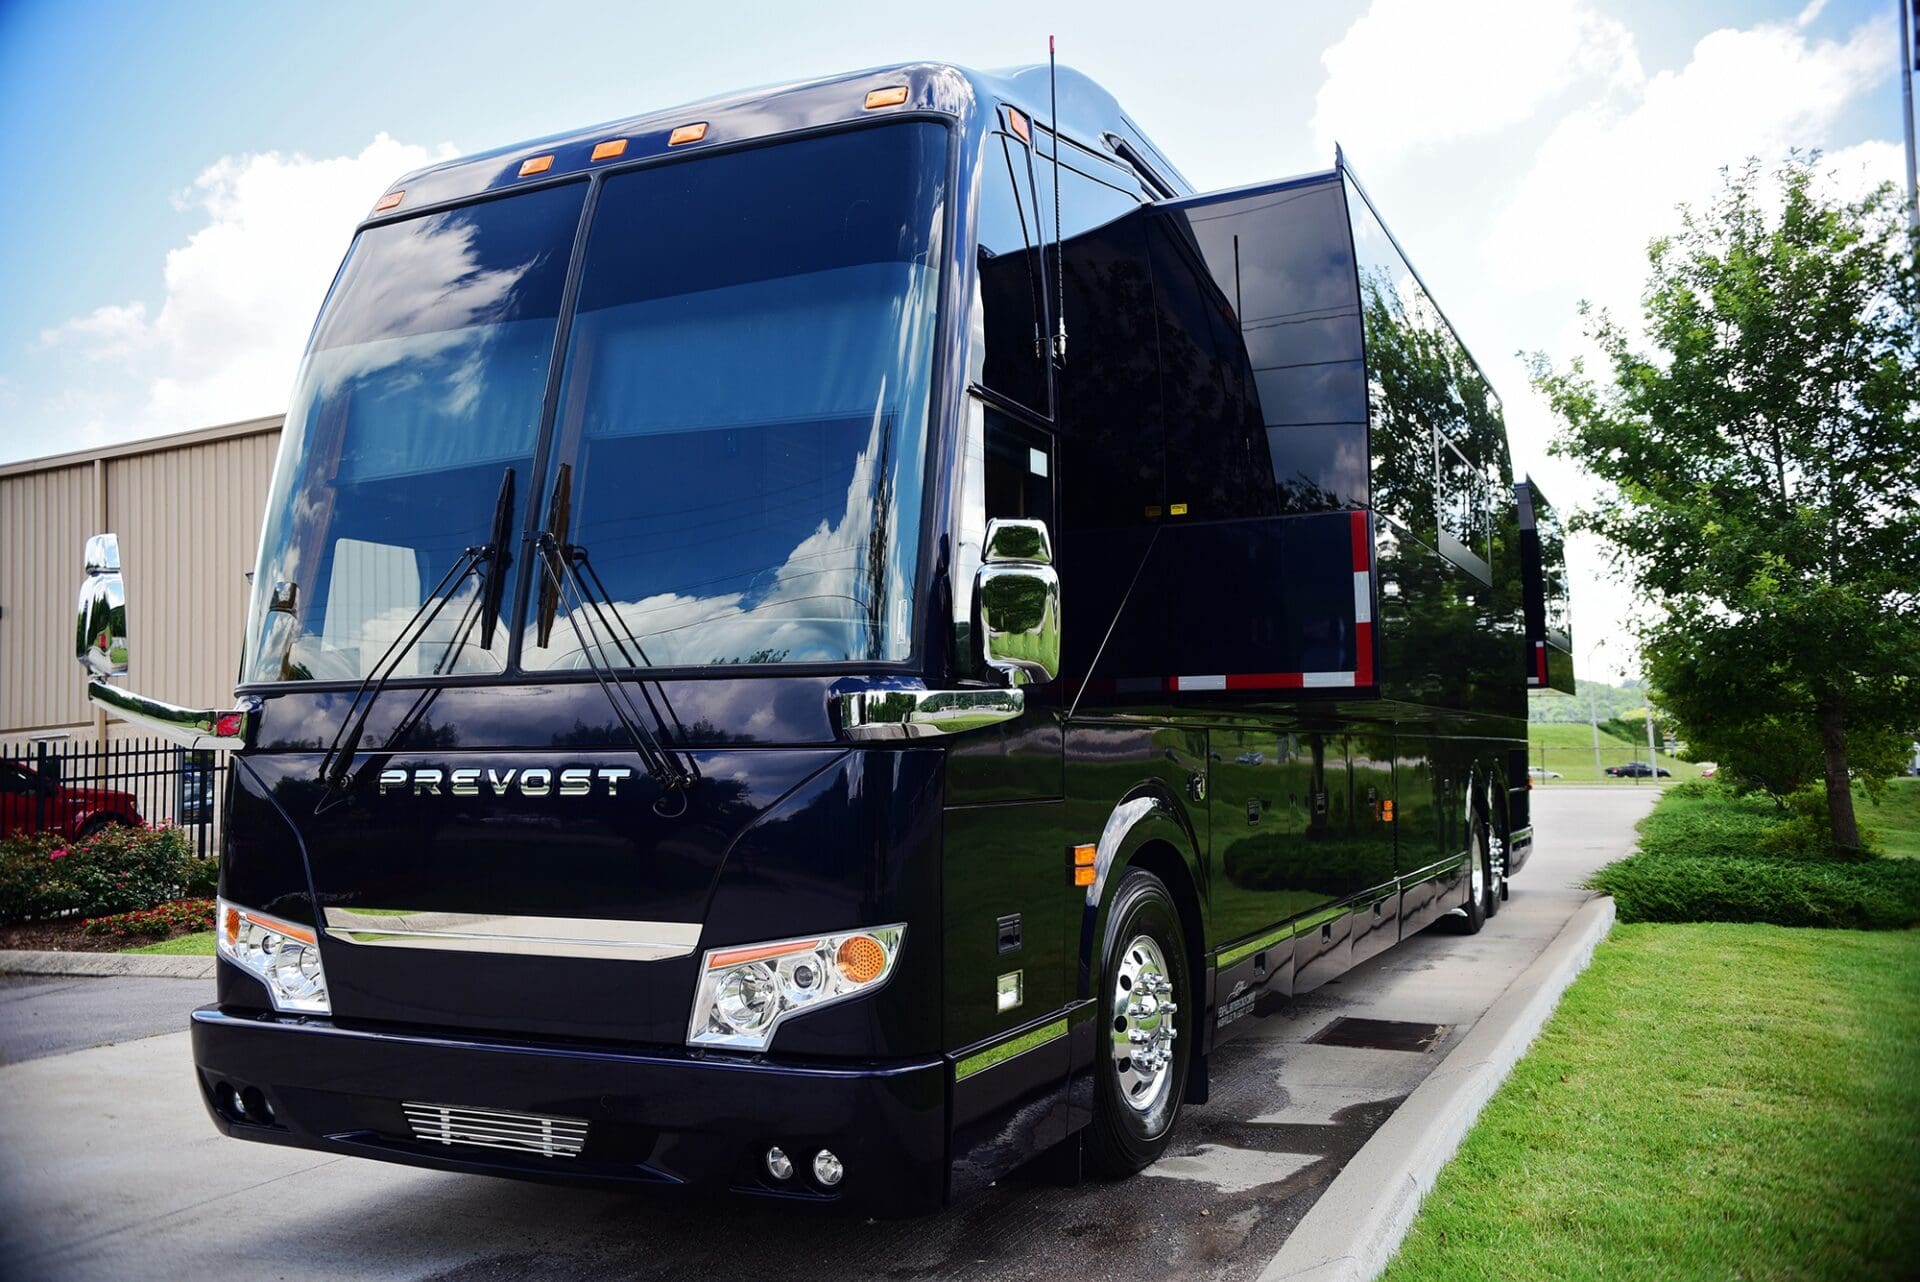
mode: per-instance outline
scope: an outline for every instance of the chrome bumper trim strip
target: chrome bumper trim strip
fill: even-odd
[[[699,941],[700,923],[690,923],[435,912],[376,912],[330,907],[325,910],[325,932],[329,938],[352,945],[404,947],[535,956],[650,961],[689,956]]]

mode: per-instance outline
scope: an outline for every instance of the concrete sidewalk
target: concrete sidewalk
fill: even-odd
[[[73,980],[74,990],[39,994],[41,1022],[62,1022],[62,1003],[117,992],[138,1003],[117,1026],[163,1034],[0,1066],[0,1270],[38,1278],[198,1277],[234,1273],[263,1278],[760,1278],[775,1270],[796,1276],[1135,1279],[1147,1276],[1241,1280],[1257,1277],[1322,1201],[1356,1185],[1363,1207],[1397,1196],[1390,1174],[1368,1175],[1380,1139],[1454,1067],[1484,1059],[1478,1042],[1510,1022],[1505,1006],[1539,998],[1532,971],[1592,896],[1577,886],[1596,866],[1623,853],[1654,791],[1561,789],[1535,793],[1542,845],[1501,914],[1471,939],[1431,929],[1323,987],[1215,1057],[1212,1102],[1189,1111],[1167,1157],[1134,1180],[1061,1189],[1021,1175],[926,1220],[882,1224],[747,1201],[704,1202],[573,1190],[437,1173],[225,1140],[212,1131],[197,1093],[184,1026],[190,995],[174,1011],[141,998],[169,981],[129,978]],[[1313,1039],[1343,1015],[1447,1026],[1428,1050],[1335,1046]]]

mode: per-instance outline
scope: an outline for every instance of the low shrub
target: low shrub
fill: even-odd
[[[184,834],[170,825],[151,828],[112,826],[84,839],[70,842],[43,835],[0,841],[0,922],[67,916],[96,917],[151,908],[180,896],[186,888],[194,861]]]
[[[1738,795],[1709,781],[1696,781],[1675,786],[1662,797],[1659,804],[1639,823],[1641,853],[1680,858],[1707,857],[1752,857],[1764,837],[1782,822],[1783,814],[1778,805],[1759,795]]]
[[[214,900],[201,898],[170,901],[154,908],[87,919],[81,929],[86,935],[124,939],[166,939],[176,934],[213,929],[215,909]]]
[[[1920,861],[1883,859],[1855,862],[1760,857],[1750,858],[1720,856],[1676,857],[1642,852],[1600,869],[1588,884],[1613,896],[1622,922],[1727,922],[1858,929],[1902,929],[1920,925]]]

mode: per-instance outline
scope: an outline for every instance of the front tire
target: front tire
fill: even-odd
[[[1194,1004],[1184,934],[1176,905],[1163,882],[1149,872],[1136,868],[1127,873],[1116,890],[1108,916],[1101,965],[1103,1053],[1096,1053],[1095,1113],[1087,1131],[1086,1158],[1093,1172],[1112,1177],[1132,1175],[1158,1159],[1168,1146],[1182,1107],[1192,1047]]]

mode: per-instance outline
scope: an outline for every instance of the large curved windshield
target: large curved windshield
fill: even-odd
[[[619,174],[605,183],[595,212],[568,349],[550,473],[566,491],[567,530],[555,532],[590,559],[623,626],[640,642],[638,661],[658,666],[902,659],[908,656],[933,340],[946,130],[923,121],[862,130]],[[568,620],[531,619],[521,661],[530,669],[580,666],[590,610],[577,631]]]
[[[521,504],[533,460],[568,263],[586,188],[577,183],[368,229],[354,243],[316,328],[286,422],[263,534],[243,677],[251,681],[358,679],[371,670],[468,547],[487,544],[505,474],[514,470]],[[472,576],[449,586],[455,597],[422,639],[403,653],[397,675],[501,671],[506,663],[507,634],[501,630],[484,649],[474,610],[478,581]]]
[[[552,424],[544,494],[531,493],[563,298],[587,184],[559,185],[365,230],[356,240],[320,320],[288,416],[256,573],[243,681],[356,680],[370,673],[469,549],[491,543],[498,497],[511,489],[504,554],[514,577],[531,573],[522,536],[561,515],[555,533],[608,590],[599,618],[631,632],[653,666],[901,660],[910,650],[946,167],[946,129],[931,122],[902,122],[610,174],[596,197]],[[592,617],[506,583],[499,629],[482,629],[478,574],[446,583],[447,604],[395,668],[398,677],[584,667],[580,633]],[[516,599],[532,602],[530,619],[511,617]]]

